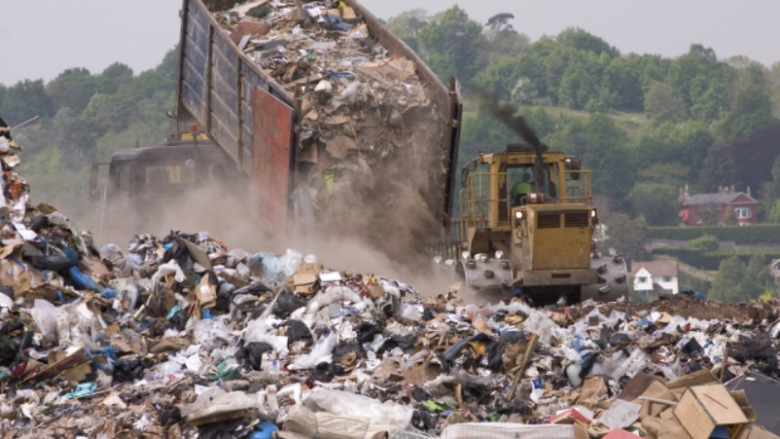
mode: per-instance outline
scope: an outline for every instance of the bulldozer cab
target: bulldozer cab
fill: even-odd
[[[543,166],[538,177],[535,162],[535,153],[531,146],[518,146],[510,145],[505,152],[490,154],[483,154],[471,161],[464,167],[462,175],[462,188],[459,199],[461,211],[461,219],[466,227],[488,227],[492,229],[510,227],[512,209],[531,204],[579,204],[592,205],[591,182],[591,171],[581,171],[580,166],[581,160],[577,157],[566,156],[563,152],[552,152],[546,151],[542,153]]]

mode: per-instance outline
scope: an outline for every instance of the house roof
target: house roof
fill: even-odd
[[[637,272],[643,268],[645,269],[654,276],[678,276],[678,265],[676,260],[659,260],[658,261],[638,262],[633,262],[631,275],[635,276]]]
[[[681,196],[679,200],[683,205],[694,206],[719,205],[728,205],[743,204],[750,205],[759,203],[751,196],[743,192],[724,192],[722,193],[685,195]]]

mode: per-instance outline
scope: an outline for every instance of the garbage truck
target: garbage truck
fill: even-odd
[[[89,195],[103,206],[102,242],[118,228],[123,234],[143,232],[170,201],[207,184],[228,182],[225,194],[242,199],[254,218],[257,230],[279,235],[304,227],[353,234],[376,243],[377,249],[401,258],[408,246],[391,247],[409,237],[416,242],[445,235],[453,229],[457,237],[454,265],[467,284],[490,296],[497,291],[501,297],[520,288],[538,296],[580,299],[583,291],[597,291],[587,296],[608,301],[624,291],[625,262],[616,258],[604,269],[591,244],[595,211],[590,206],[589,185],[579,186],[586,194],[577,197],[565,176],[579,175],[570,165],[580,159],[544,151],[540,169],[536,152],[521,148],[477,157],[464,168],[459,219],[452,219],[463,104],[458,80],[441,81],[419,56],[356,0],[311,3],[254,1],[244,4],[221,0],[183,0],[177,100],[168,140],[156,146],[117,152],[111,159],[105,191],[98,190],[99,165],[93,165]],[[549,186],[527,193],[521,204],[511,204],[505,186],[515,183],[516,169],[535,162],[536,176],[545,173]],[[487,166],[487,173],[471,172]],[[581,182],[588,182],[589,174],[583,173]]]
[[[256,220],[257,228],[273,235],[287,230],[304,214],[306,223],[325,231],[340,227],[352,230],[362,227],[369,234],[398,227],[408,213],[396,207],[413,193],[418,215],[436,219],[430,227],[443,227],[450,216],[462,110],[459,83],[453,78],[446,84],[435,75],[420,57],[357,0],[309,3],[253,1],[237,6],[234,0],[183,0],[177,97],[168,140],[158,145],[117,152],[108,165],[108,182],[104,186],[100,164],[93,165],[89,193],[94,203],[103,205],[102,241],[109,236],[142,232],[153,216],[151,197],[159,203],[195,190],[198,176],[203,180],[229,178]],[[361,205],[361,222],[348,213],[357,205]],[[380,200],[372,205],[360,202],[367,199]]]

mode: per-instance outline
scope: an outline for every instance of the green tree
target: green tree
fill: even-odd
[[[619,110],[644,112],[644,92],[642,86],[641,73],[634,69],[628,60],[624,58],[619,57],[611,60],[609,64],[603,72],[602,81],[602,89],[609,90],[612,95],[611,100],[611,107]]]
[[[74,68],[65,70],[46,86],[46,91],[53,101],[56,108],[68,107],[73,109],[78,112],[85,108],[93,95],[97,90],[97,81],[86,68]]]
[[[703,191],[710,193],[717,192],[718,187],[734,185],[735,177],[733,171],[735,167],[734,161],[730,153],[728,146],[723,144],[715,144],[709,148],[707,156],[704,161],[700,173],[699,184]]]
[[[127,65],[120,63],[114,63],[105,69],[96,79],[96,92],[106,94],[111,94],[124,93],[127,89],[133,79],[133,70]]]
[[[0,109],[2,109],[3,103],[4,98],[7,91],[7,87],[5,85],[1,84],[0,85]]]
[[[731,109],[726,115],[718,127],[718,131],[720,135],[726,142],[730,142],[736,139],[746,139],[758,131],[770,125],[780,123],[777,118],[773,115],[772,106],[768,91],[764,87],[754,86],[750,86],[738,95]]]
[[[594,194],[607,196],[611,198],[617,207],[626,206],[628,202],[628,196],[635,180],[635,172],[631,152],[627,145],[626,133],[621,129],[609,118],[602,114],[595,114],[590,116],[581,133],[581,140],[586,144],[586,150],[583,156],[584,167],[593,171],[592,181]]]
[[[772,281],[767,260],[763,255],[756,254],[752,256],[746,268],[744,279],[744,286],[745,294],[752,300],[758,300],[760,296],[772,289]]]
[[[583,109],[593,102],[595,103],[599,101],[599,90],[597,86],[599,82],[598,69],[597,61],[593,58],[583,57],[583,59],[573,62],[566,70],[562,78],[558,92],[559,103],[563,106],[575,109]]]
[[[641,182],[636,184],[633,190],[632,199],[633,209],[635,213],[644,217],[647,222],[651,226],[673,226],[679,223],[678,217],[679,207],[678,198],[679,190],[674,186],[659,183]]]
[[[571,27],[566,29],[557,36],[556,40],[561,44],[572,47],[578,50],[593,52],[596,56],[605,53],[611,58],[620,57],[620,52],[614,47],[609,45],[606,41],[587,32],[579,28]]]
[[[728,302],[737,302],[746,301],[750,299],[744,288],[744,278],[747,266],[737,257],[733,256],[720,262],[718,273],[708,296],[709,300]]]
[[[523,34],[518,33],[508,21],[515,18],[513,14],[509,13],[500,13],[490,18],[486,25],[485,36],[488,43],[487,50],[487,62],[491,64],[503,58],[519,54],[528,51],[531,45],[530,38]]]
[[[51,116],[54,112],[54,106],[51,98],[46,92],[42,80],[33,81],[29,80],[24,80],[8,88],[4,96],[2,109],[0,112],[6,121],[12,126],[25,121],[36,116],[46,117]]]
[[[421,30],[419,36],[421,50],[429,66],[441,79],[446,80],[451,76],[455,76],[463,83],[469,83],[476,74],[482,67],[482,60],[480,55],[485,46],[485,41],[482,31],[482,27],[478,22],[471,20],[465,11],[458,6],[454,6],[431,20],[430,24]]]
[[[761,197],[762,205],[769,208],[776,205],[777,200],[780,200],[780,155],[775,160],[772,169],[771,168],[772,179],[764,184],[761,193]]]
[[[709,48],[705,48],[699,44],[692,44],[688,53],[675,59],[671,64],[665,82],[678,92],[688,108],[693,105],[692,87],[696,78],[699,77],[705,78],[705,81],[709,81],[719,77],[721,73],[721,67],[718,62],[715,52]]]
[[[695,119],[706,123],[710,123],[719,119],[729,108],[728,91],[721,81],[708,81],[700,76],[694,79],[692,87],[692,105],[690,109],[691,116]]]
[[[688,248],[699,251],[705,253],[710,253],[718,250],[720,246],[718,238],[713,235],[707,234],[695,239],[688,241]]]
[[[689,169],[689,173],[682,183],[698,181],[700,170],[710,147],[714,143],[714,139],[704,124],[700,122],[688,121],[683,123],[676,124],[669,122],[658,125],[647,131],[642,135],[633,150],[636,162],[651,167],[657,163],[677,163]]]
[[[664,122],[668,121],[677,122],[687,119],[687,108],[682,96],[671,87],[660,82],[653,82],[650,86],[645,96],[644,106],[647,116],[658,122]]]
[[[646,259],[648,255],[645,246],[647,239],[647,223],[642,219],[632,219],[626,214],[619,213],[611,216],[610,220],[606,223],[607,229],[606,231],[607,239],[604,244],[606,248],[613,248],[625,257],[628,261],[641,261]]]
[[[648,167],[640,170],[640,181],[645,182],[659,184],[672,187],[677,189],[683,187],[686,183],[690,174],[690,169],[678,163],[656,163]]]
[[[403,12],[397,16],[390,18],[387,24],[391,31],[400,38],[415,51],[419,51],[419,43],[418,39],[421,31],[429,24],[428,11],[424,9],[414,9],[412,10]]]
[[[768,205],[771,206],[771,210],[768,217],[768,221],[775,224],[780,224],[780,199],[776,200],[775,200],[774,204]]]

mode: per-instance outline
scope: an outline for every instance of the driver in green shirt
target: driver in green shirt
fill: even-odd
[[[524,173],[521,178],[521,181],[516,184],[512,189],[513,208],[522,204],[522,198],[526,196],[531,192],[531,177],[530,173]]]

